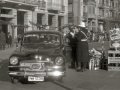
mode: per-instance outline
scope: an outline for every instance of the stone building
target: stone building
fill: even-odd
[[[68,8],[68,0],[0,0],[0,28],[7,36],[7,32],[11,32],[10,33],[13,37],[13,38],[17,37],[18,34],[22,34],[26,31],[34,30],[38,30],[37,26],[34,25],[43,25],[47,24],[50,25],[50,28],[59,26],[63,26],[65,24],[69,22],[67,22],[68,14],[67,16]],[[58,30],[58,28],[55,29]]]
[[[96,32],[104,30],[109,31],[111,28],[118,27],[120,28],[120,6],[119,8],[120,1],[118,0],[68,0],[68,8],[69,6],[68,13],[68,21],[69,23],[73,23],[77,25],[82,21],[84,21],[88,27],[89,30],[92,30]]]

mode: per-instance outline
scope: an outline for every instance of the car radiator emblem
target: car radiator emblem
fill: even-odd
[[[32,67],[32,69],[39,69],[40,67],[40,65],[38,64],[33,64]]]

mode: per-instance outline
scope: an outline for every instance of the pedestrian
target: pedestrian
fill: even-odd
[[[70,27],[69,29],[70,31],[67,35],[66,37],[69,39],[69,43],[68,44],[71,48],[72,51],[71,52],[72,59],[71,64],[72,65],[68,68],[74,68],[78,66],[78,64],[76,56],[76,50],[77,42],[77,38],[75,33],[75,29]]]
[[[88,39],[87,35],[88,31],[85,26],[85,23],[83,22],[82,21],[80,25],[79,26],[78,38],[77,36],[78,40],[77,51],[77,61],[80,62],[80,66],[79,64],[76,70],[77,71],[81,71],[82,72],[86,70],[87,64],[89,61],[89,52],[87,39]]]
[[[6,37],[5,32],[4,34],[2,30],[0,30],[0,43],[3,51],[4,50],[5,50],[6,41]]]
[[[17,38],[18,43],[22,42],[21,41],[21,34],[19,34]]]
[[[12,35],[11,37],[10,32],[8,32],[7,39],[8,48],[10,48],[12,44]]]

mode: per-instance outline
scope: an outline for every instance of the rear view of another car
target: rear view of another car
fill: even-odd
[[[28,81],[33,82],[44,81],[47,79],[49,79],[61,81],[66,74],[66,68],[65,64],[66,62],[65,57],[63,51],[64,53],[64,48],[62,40],[62,38],[61,34],[57,33],[47,32],[42,31],[36,32],[35,31],[33,32],[24,34],[21,44],[20,48],[19,48],[13,52],[9,59],[9,75],[11,78],[12,83],[16,83],[15,82],[26,78]]]

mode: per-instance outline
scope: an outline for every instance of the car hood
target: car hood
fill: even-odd
[[[36,48],[30,48],[23,46],[19,48],[13,52],[13,54],[22,55],[22,56],[32,54],[36,54],[47,55],[51,55],[55,53],[56,51],[60,50],[60,47],[46,48],[42,47]]]

